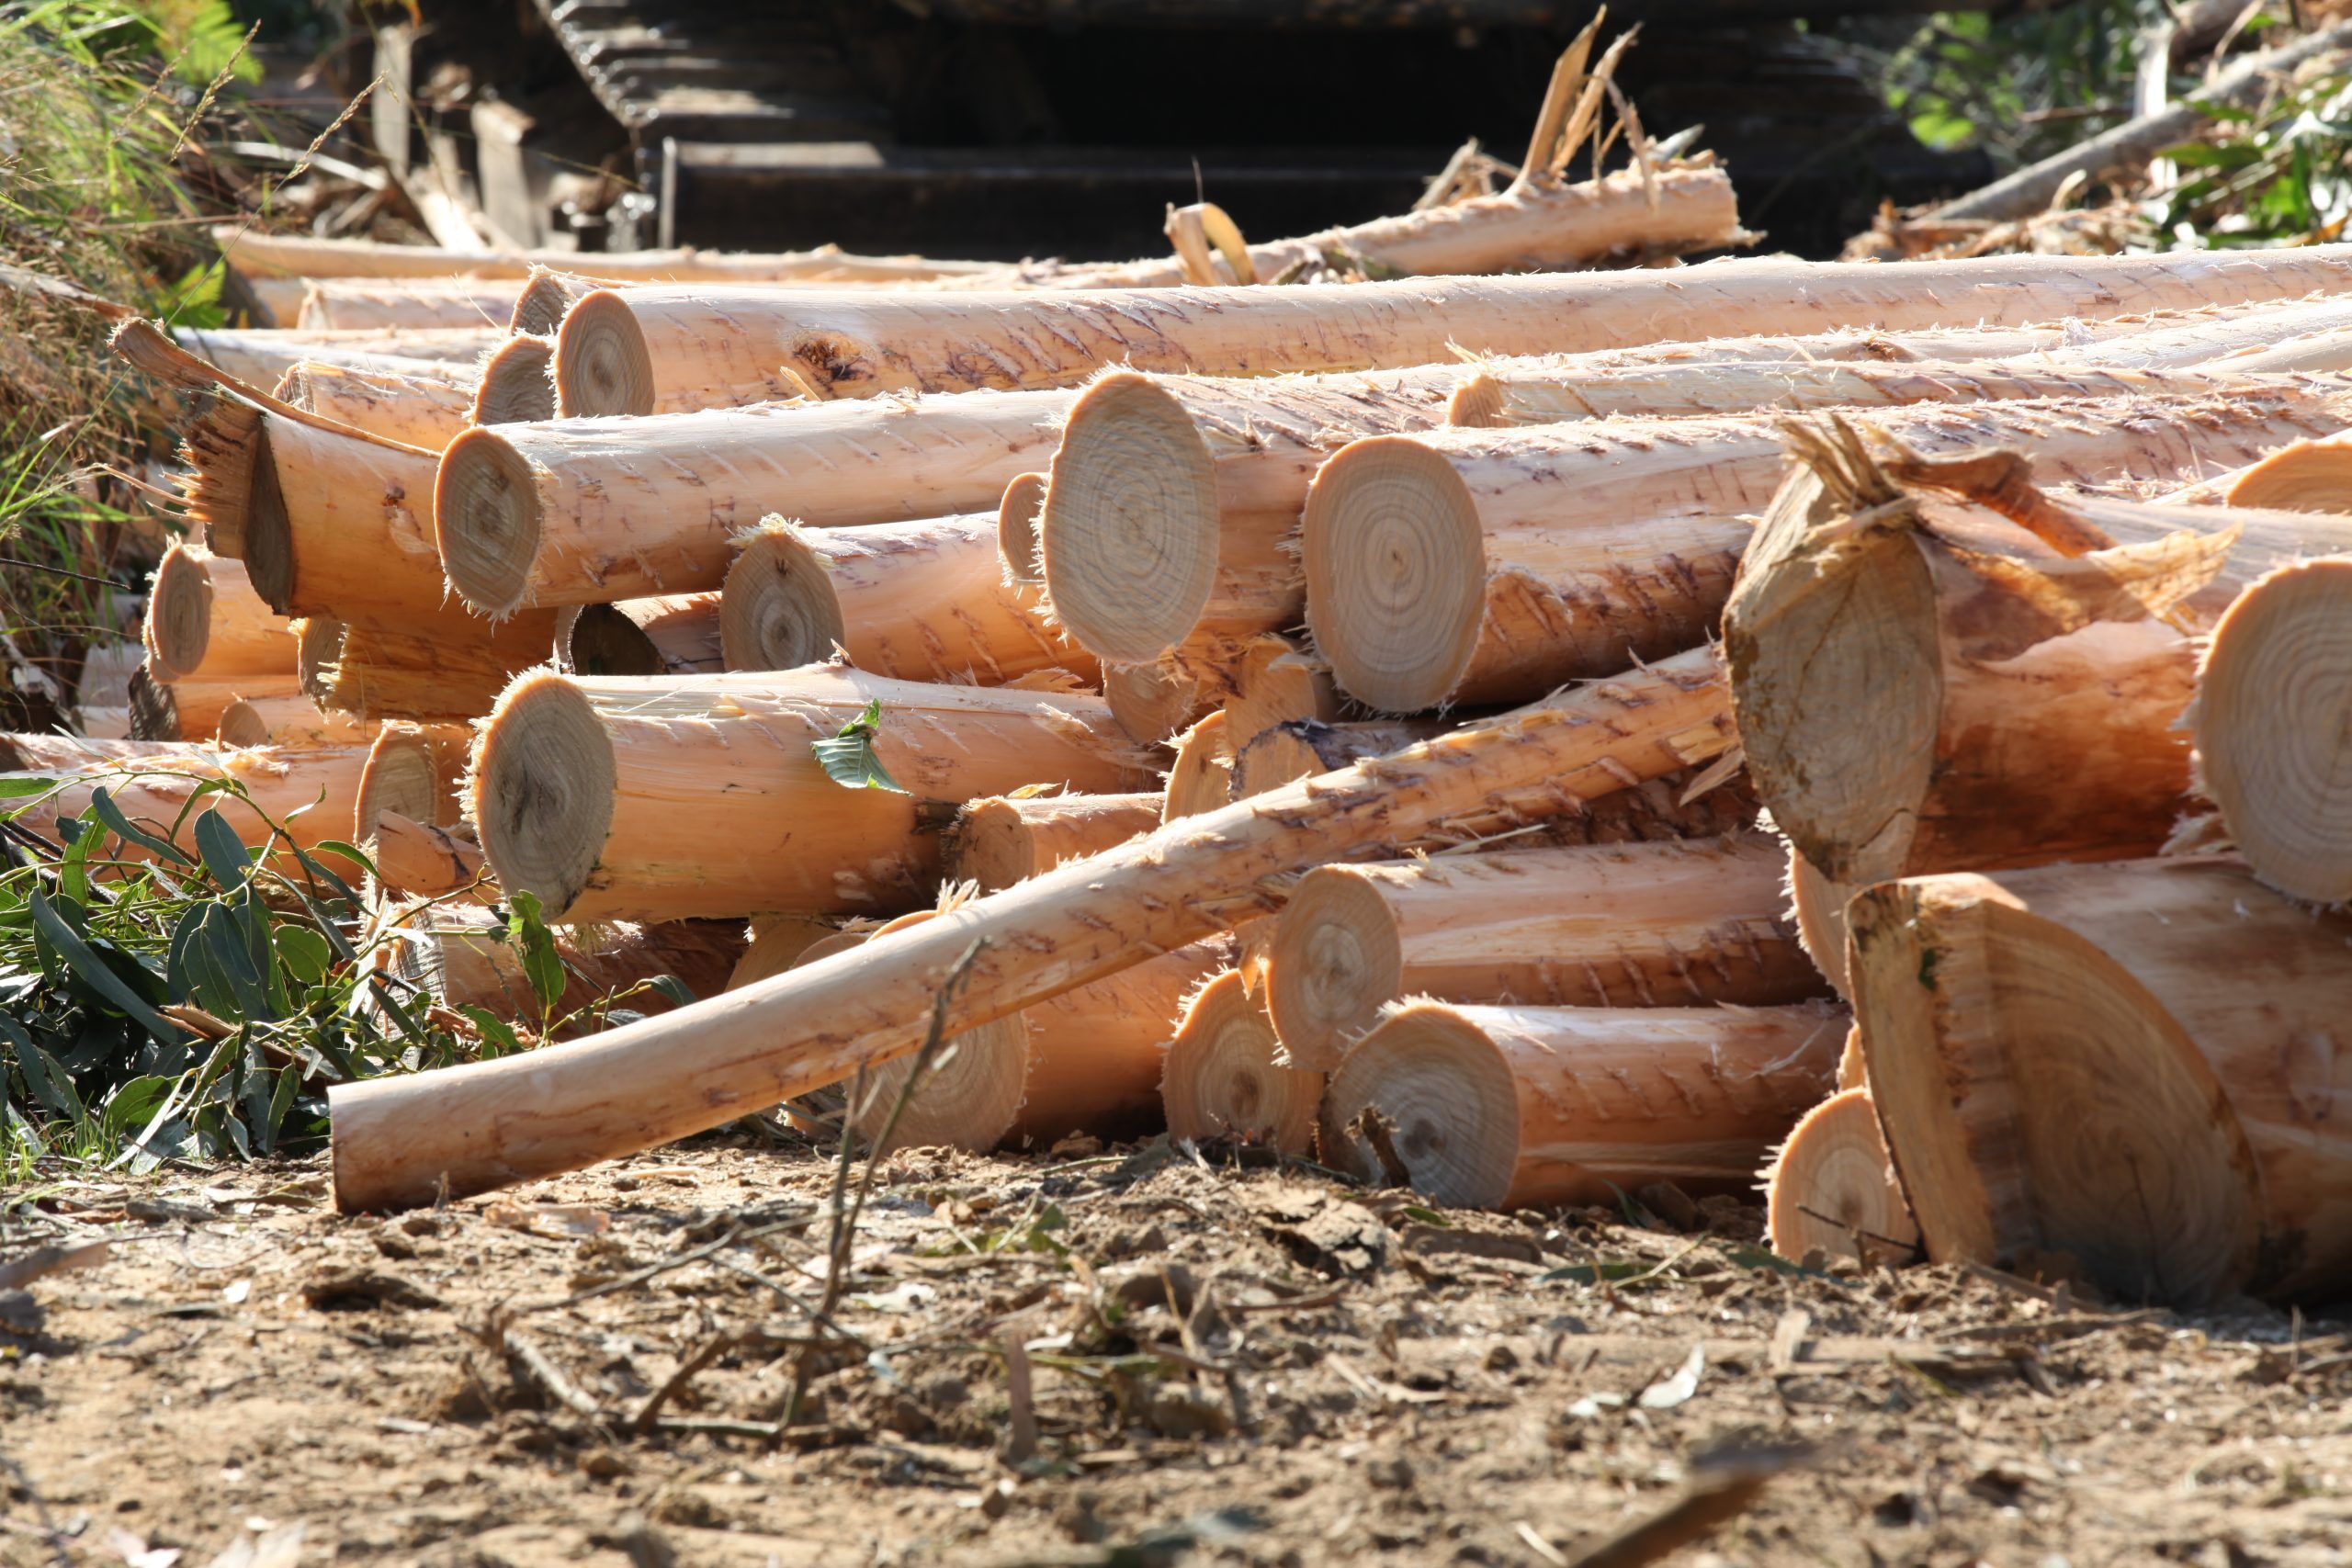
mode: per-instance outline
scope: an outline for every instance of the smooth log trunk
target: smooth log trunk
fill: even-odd
[[[283,674],[295,669],[296,645],[283,620],[254,591],[242,563],[188,544],[176,542],[166,550],[153,575],[141,632],[150,675],[165,681],[229,679],[242,676]]]
[[[1377,710],[1410,713],[1442,704],[1522,700],[1560,682],[1693,646],[1712,633],[1753,529],[1746,517],[1766,508],[1790,464],[1774,423],[1759,419],[1612,422],[1579,431],[1457,431],[1370,439],[1343,448],[1317,474],[1302,522],[1308,627],[1343,692]],[[2212,398],[2012,403],[1886,410],[1872,416],[1871,427],[1926,454],[2010,446],[2031,453],[2037,477],[2098,485],[2131,478],[2188,479],[2229,469],[2272,446],[2352,418],[2352,397],[2327,380],[2253,382]]]
[[[492,353],[484,362],[469,417],[469,423],[481,426],[549,422],[557,418],[552,372],[554,345],[551,336],[517,335]]]
[[[214,235],[230,265],[254,276],[438,279],[450,277],[526,278],[537,269],[560,269],[580,265],[583,254],[571,250],[477,250],[254,232],[233,224],[215,228]],[[592,258],[600,276],[618,280],[656,282],[730,281],[905,281],[1001,273],[1002,265],[905,256],[863,257],[826,244],[808,251],[784,253],[702,252],[691,248],[597,253]]]
[[[597,675],[718,674],[726,670],[719,595],[708,592],[628,600],[610,604],[570,605],[557,610],[554,639],[556,665],[566,672]]]
[[[1107,795],[1064,794],[999,797],[972,801],[959,812],[950,834],[944,868],[950,881],[972,881],[982,893],[997,892],[1072,860],[1082,859],[1160,827],[1163,796],[1154,793]]]
[[[473,377],[453,373],[439,375],[368,370],[305,361],[291,367],[277,385],[276,395],[294,407],[330,417],[387,439],[438,452],[473,422],[477,390]]]
[[[358,331],[401,333],[441,329],[506,329],[526,286],[519,280],[458,277],[399,283],[351,280],[323,280],[311,283],[304,293],[295,327],[306,331]]]
[[[315,852],[326,840],[348,841],[353,836],[356,805],[368,750],[364,744],[218,750],[200,749],[166,756],[146,755],[57,773],[62,787],[33,803],[15,820],[55,841],[57,819],[68,816],[86,818],[92,791],[103,787],[130,823],[197,855],[194,825],[208,808],[216,809],[243,843],[254,849],[274,841],[273,823],[298,847]],[[94,859],[147,860],[152,852],[110,835]],[[300,882],[308,875],[282,847],[272,857],[275,868]],[[361,868],[330,854],[322,863],[338,874],[356,881]],[[196,791],[208,781],[232,781],[243,792],[215,791],[198,799]]]
[[[1419,996],[1450,1002],[1535,1006],[1634,1007],[1783,1004],[1820,997],[1826,987],[1781,909],[1784,854],[1771,835],[1750,832],[1730,839],[1516,850],[1317,869],[1306,874],[1274,923],[1267,956],[1268,1010],[1297,1065],[1329,1071],[1398,999]]]
[[[2209,628],[2240,586],[2275,562],[2313,550],[2352,548],[2352,518],[2052,498],[2008,476],[1987,487],[1960,467],[1914,461],[1900,485],[1860,449],[1826,450],[1773,502],[1724,620],[1747,763],[1777,824],[1822,876],[1850,887],[1912,874],[2154,853],[2188,802],[2190,735],[2177,725],[2195,689],[2196,633]],[[1995,511],[1996,504],[2075,548],[2115,542],[2070,558]]]
[[[2347,288],[2344,247],[2323,246],[2258,255],[2200,252],[2095,258],[2018,256],[1905,265],[1805,263],[1785,258],[1721,261],[1699,268],[1486,279],[1453,278],[1268,288],[908,293],[660,287],[587,295],[566,317],[558,343],[559,404],[570,414],[635,414],[744,404],[793,397],[1075,386],[1103,367],[1216,376],[1362,370],[1452,363],[1460,350],[1490,355],[1573,352],[1737,333],[1810,333],[1836,327],[1934,328],[1958,321],[2005,327],[2093,315],[2289,299]]]
[[[1163,823],[1219,809],[1234,799],[1231,789],[1235,761],[1225,711],[1221,709],[1204,716],[1177,740],[1173,763],[1165,781],[1162,815]]]
[[[2352,900],[2352,557],[2338,556],[2279,566],[2244,590],[2213,629],[2199,671],[2190,727],[2197,749],[2197,788],[2219,807],[2232,842],[2264,882],[2291,896],[2334,906]]]
[[[1123,730],[1142,744],[1167,744],[1218,705],[1211,690],[1203,682],[1168,663],[1102,665],[1103,694]]]
[[[331,1089],[337,1204],[347,1212],[433,1201],[436,1193],[474,1193],[662,1144],[916,1049],[947,972],[968,964],[947,1006],[949,1029],[981,1023],[1267,913],[1281,901],[1265,878],[1396,845],[1450,823],[1460,832],[1487,831],[1559,813],[1641,780],[1707,761],[1732,745],[1726,691],[1712,653],[1657,663],[1407,750],[1182,822],[988,897],[857,954],[754,985],[720,1000],[553,1054]]]
[[[1113,1142],[1149,1135],[1166,1125],[1161,1080],[1188,998],[1233,956],[1230,941],[1212,938],[1039,1001],[1014,1017],[1028,1032],[1029,1065],[1027,1096],[1012,1129],[1011,1143],[1046,1148],[1062,1137],[1082,1134]]]
[[[1741,1190],[1806,1110],[1829,1093],[1847,1023],[1843,1010],[1820,1002],[1764,1009],[1468,1007],[1413,1001],[1393,1010],[1332,1073],[1320,1114],[1320,1159],[1369,1180],[1388,1179],[1391,1160],[1414,1190],[1443,1204],[1511,1210],[1576,1203],[1609,1203],[1641,1185],[1666,1180],[1697,1192]]]
[[[2352,919],[2314,911],[2265,887],[2233,859],[2191,857],[1915,879],[1865,889],[1851,905],[1858,1002],[1871,1093],[1933,1260],[1969,1260],[2079,1274],[2114,1299],[2194,1309],[2250,1293],[2276,1303],[2339,1299],[2352,1280],[2352,1159],[2333,1130],[2344,1020],[2352,1009]]]
[[[855,667],[897,679],[1002,685],[1053,669],[1091,683],[1101,674],[1094,658],[1058,631],[1041,612],[1039,590],[1006,582],[997,553],[997,517],[988,513],[968,515],[827,529],[806,527],[772,517],[741,538],[724,581],[719,616],[726,667],[737,670],[788,670],[831,658],[839,649]]]
[[[565,984],[552,1006],[544,1009],[515,948],[508,942],[503,917],[478,905],[441,904],[414,913],[388,931],[384,962],[387,970],[452,1010],[473,1006],[537,1032],[544,1020],[556,1024],[550,1039],[586,1037],[601,1026],[601,1010],[612,1005],[651,1015],[668,1012],[677,1005],[651,983],[663,975],[676,979],[699,999],[718,996],[745,944],[740,925],[695,920],[652,925],[616,923],[559,929],[552,933]],[[566,1027],[561,1021],[585,1008],[598,1011]]]
[[[1069,394],[1051,393],[737,410],[658,420],[575,421],[478,429],[452,443],[440,464],[434,510],[450,584],[476,609],[502,615],[522,605],[590,603],[721,588],[738,533],[773,512],[815,527],[940,517],[997,505],[1006,484],[1050,450]]]
[[[1167,1045],[1161,1091],[1170,1134],[1200,1143],[1220,1138],[1305,1156],[1314,1151],[1317,1111],[1325,1084],[1325,1075],[1292,1065],[1267,1016],[1262,998],[1253,998],[1240,971],[1226,970],[1193,996]]]
[[[902,682],[833,665],[794,671],[650,679],[526,675],[501,697],[476,750],[469,812],[502,886],[536,893],[552,919],[669,919],[777,913],[890,914],[927,898],[941,862],[941,826],[966,801],[1041,783],[1106,794],[1133,789],[1150,777],[1150,760],[1122,735],[1097,697]],[[844,785],[829,777],[810,747],[833,739],[872,701],[881,705],[872,750],[888,775],[906,791]]]
[[[2352,367],[2342,362],[2352,337],[2352,302],[2332,296],[2219,313],[2211,319],[2152,325],[2150,330],[2070,344],[2048,354],[2046,363],[2060,367],[2097,367],[2122,370],[2177,370],[2196,366],[2233,372],[2344,370]]]
[[[132,739],[207,741],[218,737],[222,718],[232,705],[245,698],[278,698],[300,694],[298,678],[291,670],[280,674],[254,674],[207,680],[162,681],[143,667],[133,672],[130,684],[129,727]]]
[[[346,713],[323,711],[309,694],[299,690],[284,696],[237,699],[223,709],[216,731],[220,741],[228,746],[251,747],[277,744],[367,743],[373,739],[375,727]]]
[[[1007,582],[1035,586],[1044,584],[1041,536],[1041,516],[1049,476],[1043,472],[1026,472],[1015,476],[1006,486],[997,510],[1000,564]]]
[[[375,865],[378,885],[391,894],[412,899],[437,899],[471,889],[481,889],[493,901],[499,896],[478,845],[446,828],[433,826],[389,810],[379,810],[371,835],[362,840]]]
[[[295,366],[305,361],[376,369],[421,373],[467,371],[507,337],[503,328],[444,329],[418,332],[317,332],[255,329],[175,329],[171,335],[182,346],[238,380],[254,387],[272,388]]]
[[[1776,1256],[1799,1263],[1816,1252],[1827,1258],[1850,1258],[1861,1262],[1906,1263],[1921,1255],[1919,1228],[1893,1169],[1884,1138],[1867,1088],[1843,1088],[1804,1115],[1765,1172],[1768,1241]]]

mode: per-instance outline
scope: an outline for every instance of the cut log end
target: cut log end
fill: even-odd
[[[333,615],[312,615],[290,624],[296,641],[296,674],[300,690],[315,702],[324,702],[334,689],[334,670],[341,659],[347,628],[345,623]]]
[[[588,675],[658,676],[671,672],[671,667],[651,637],[634,620],[611,604],[563,607],[557,620],[556,650],[560,666],[567,671]]]
[[[1020,474],[1010,481],[1001,500],[998,517],[999,553],[1008,582],[1040,586],[1045,581],[1041,541],[1042,513],[1046,494],[1047,475],[1035,472]]]
[[[1145,377],[1123,372],[1100,379],[1072,406],[1053,466],[1039,528],[1044,578],[1057,615],[1077,640],[1106,661],[1148,663],[1173,650],[1199,621],[1209,602],[1219,555],[1219,511],[1215,459],[1180,400]]]
[[[845,613],[826,567],[797,526],[772,519],[756,533],[746,536],[727,572],[720,602],[720,626],[725,662],[730,670],[788,670],[826,660],[847,637]]]
[[[2295,442],[2245,470],[2231,485],[2224,499],[2229,506],[2309,513],[2352,514],[2352,449],[2329,439]]]
[[[607,733],[588,700],[569,679],[541,671],[519,677],[502,695],[478,742],[469,785],[470,811],[483,849],[503,888],[535,893],[550,919],[560,917],[583,892],[611,826],[617,783],[616,764]]]
[[[1226,714],[1222,709],[1207,714],[1189,728],[1177,743],[1174,761],[1167,780],[1162,821],[1218,810],[1230,803],[1234,761]]]
[[[1375,710],[1419,713],[1444,704],[1469,671],[1485,610],[1486,565],[1483,532],[1476,505],[1451,463],[1405,437],[1374,437],[1344,446],[1316,475],[1303,515],[1307,602],[1312,639],[1342,691]],[[1346,543],[1318,549],[1317,538]]]
[[[1510,423],[1505,412],[1507,400],[1504,383],[1492,374],[1481,373],[1468,378],[1456,387],[1448,402],[1447,423],[1453,426],[1469,428],[1498,428]]]
[[[1313,870],[1298,884],[1282,917],[1275,919],[1267,960],[1269,1011],[1286,1049],[1301,1066],[1325,1070],[1337,1068],[1350,1043],[1374,1026],[1382,1008],[1403,991],[1403,946],[1391,908],[1362,876],[1342,866]]]
[[[1768,1236],[1773,1251],[1781,1258],[1800,1261],[1815,1249],[1827,1256],[1908,1262],[1917,1255],[1920,1231],[1891,1168],[1885,1143],[1867,1089],[1850,1087],[1829,1098],[1806,1115],[1784,1145],[1768,1175]]]
[[[621,294],[599,289],[582,298],[565,313],[558,334],[555,359],[555,390],[559,412],[565,418],[607,415],[643,415],[654,412],[656,393],[651,357],[642,329]]]
[[[558,417],[553,377],[554,344],[548,336],[515,336],[493,353],[485,362],[472,410],[472,423],[477,425],[546,422]]]
[[[1147,745],[1163,744],[1183,732],[1216,705],[1198,681],[1165,663],[1105,664],[1102,691],[1115,720],[1129,738]]]
[[[548,337],[559,330],[564,317],[579,296],[581,280],[566,275],[537,267],[518,293],[508,324],[510,331],[517,334]]]
[[[166,677],[194,672],[203,662],[209,638],[213,590],[205,558],[176,543],[165,553],[154,571],[142,634],[150,664]]]
[[[440,463],[434,498],[435,538],[450,585],[472,610],[493,616],[506,615],[523,604],[541,540],[540,500],[527,459],[496,432],[476,428],[452,442]]]
[[[2219,807],[2239,850],[2266,882],[2292,896],[2332,904],[2352,899],[2352,736],[2347,736],[2346,715],[2352,713],[2352,558],[2336,557],[2279,568],[2244,591],[2218,625],[2200,674],[2195,725],[2201,787]]]
[[[1398,1008],[1345,1059],[1331,1077],[1322,1108],[1319,1143],[1323,1159],[1372,1181],[1405,1179],[1414,1190],[1442,1203],[1488,1209],[1500,1206],[1510,1193],[1520,1156],[1518,1093],[1510,1062],[1486,1032],[1451,1007],[1421,1001]]]
[[[1162,1087],[1169,1129],[1172,1136],[1200,1141],[1225,1136],[1303,1156],[1313,1148],[1315,1117],[1324,1081],[1322,1074],[1284,1064],[1276,1033],[1239,972],[1228,970],[1214,978],[1190,1003],[1168,1050]]]
[[[374,738],[358,786],[354,837],[363,842],[375,835],[379,818],[387,812],[428,827],[447,826],[457,819],[456,799],[447,784],[431,744],[413,732],[388,729]]]

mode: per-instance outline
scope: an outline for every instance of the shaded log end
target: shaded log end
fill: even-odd
[[[558,417],[554,378],[554,343],[550,337],[525,335],[513,338],[492,353],[485,361],[471,412],[472,423],[480,426],[550,421]]]
[[[1322,867],[1306,874],[1274,922],[1266,957],[1266,1000],[1275,1029],[1294,1060],[1301,1066],[1328,1071],[1338,1067],[1351,1043],[1375,1026],[1382,1008],[1400,997],[1403,987],[1403,945],[1391,909],[1364,877],[1345,867]]]
[[[729,671],[786,670],[826,661],[847,637],[846,617],[823,561],[798,525],[772,515],[740,538],[736,557],[727,571],[720,598],[719,621],[723,659]]]
[[[1048,477],[1043,473],[1025,473],[1013,477],[1003,492],[998,513],[998,549],[1006,581],[1018,585],[1041,585],[1045,582],[1041,540],[1042,518]]]
[[[184,543],[175,543],[164,554],[154,572],[141,632],[150,667],[166,679],[195,672],[203,662],[209,641],[213,590],[205,557]]]
[[[651,357],[643,329],[621,293],[599,289],[582,298],[564,314],[556,340],[554,371],[557,409],[563,418],[650,414],[655,411],[656,395]]]
[[[1167,1052],[1161,1090],[1170,1135],[1198,1142],[1225,1136],[1303,1156],[1313,1149],[1316,1114],[1324,1082],[1323,1075],[1288,1065],[1261,1006],[1250,997],[1242,975],[1228,969],[1213,978],[1188,1004]]]
[[[1815,1107],[1792,1132],[1766,1175],[1769,1241],[1775,1255],[1800,1261],[1816,1249],[1826,1256],[1903,1264],[1922,1256],[1918,1226],[1891,1168],[1884,1140],[1867,1089],[1847,1088]]]
[[[495,617],[507,615],[524,603],[542,539],[541,502],[528,459],[494,431],[478,427],[457,437],[443,455],[435,486],[434,514],[436,543],[449,584],[470,609]]]
[[[611,826],[617,786],[617,770],[610,739],[587,698],[570,679],[545,671],[524,673],[508,686],[481,730],[468,783],[468,815],[475,823],[481,846],[502,887],[537,895],[549,919],[559,918],[584,891]]]
[[[1498,1208],[1510,1193],[1520,1156],[1520,1121],[1515,1077],[1502,1051],[1476,1024],[1444,1004],[1418,1000],[1396,1009],[1348,1055],[1331,1077],[1321,1110],[1319,1147],[1322,1161],[1376,1184],[1405,1180],[1412,1189],[1442,1203],[1480,1208]]]

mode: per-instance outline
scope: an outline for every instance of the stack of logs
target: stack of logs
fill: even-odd
[[[336,1193],[347,1210],[421,1202],[572,1168],[770,1109],[872,1136],[905,1090],[898,1139],[979,1149],[1149,1134],[1269,1147],[1452,1203],[1521,1208],[1768,1187],[1777,1248],[2034,1269],[2136,1300],[2310,1299],[2352,1283],[2327,1218],[2352,1173],[2325,1134],[2352,996],[2352,247],[1867,265],[1747,259],[1599,271],[1737,239],[1727,183],[1703,158],[1569,183],[1547,152],[1510,189],[1347,231],[1249,249],[1195,212],[1180,266],[1020,273],[900,259],[669,257],[593,283],[500,258],[443,258],[246,239],[232,261],[300,291],[298,330],[119,338],[135,363],[218,395],[187,438],[189,542],[158,570],[140,697],[153,750],[101,761],[27,750],[17,766],[77,772],[52,809],[135,776],[130,811],[162,823],[209,771],[371,851],[386,964],[443,1001],[542,1019],[489,910],[526,891],[558,927],[579,1000],[672,974],[701,1001],[520,1056],[334,1089]],[[1283,269],[1338,255],[1363,273],[1542,273],[1263,286]],[[1538,146],[1588,135],[1591,97],[1568,71]],[[905,1086],[943,995],[947,1066]]]

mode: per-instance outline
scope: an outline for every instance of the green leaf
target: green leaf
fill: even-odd
[[[14,1041],[18,1066],[32,1095],[51,1112],[69,1123],[80,1123],[86,1112],[70,1075],[28,1036]]]
[[[193,837],[206,869],[225,893],[242,887],[250,877],[254,863],[245,845],[216,808],[208,807],[195,820]]]
[[[665,974],[653,976],[642,983],[677,1006],[683,1007],[694,1005],[698,999],[691,989],[674,976]]]
[[[881,710],[879,700],[869,700],[861,713],[832,739],[810,742],[811,750],[831,780],[848,788],[876,788],[900,794],[910,793],[896,784],[879,761],[875,747]]]
[[[0,774],[0,798],[22,798],[47,795],[62,787],[63,781],[48,775]]]
[[[566,975],[553,938],[541,915],[541,905],[537,896],[525,890],[511,895],[508,926],[510,945],[514,946],[543,1011],[554,1007],[565,989]]]
[[[182,866],[194,865],[190,857],[178,846],[131,823],[112,798],[109,791],[102,786],[93,789],[89,810],[112,831],[126,841],[139,845]]]
[[[181,1040],[183,1032],[159,1015],[141,998],[61,916],[45,895],[36,894],[30,903],[36,929],[79,979],[146,1029],[158,1040],[169,1043]]]
[[[88,901],[88,857],[103,844],[107,830],[105,823],[94,817],[83,822],[58,865],[60,891],[78,905]]]
[[[324,980],[334,963],[334,950],[325,938],[314,930],[288,923],[278,926],[274,932],[275,943],[279,959],[290,974],[302,985],[315,985]]]
[[[472,1021],[484,1037],[498,1048],[499,1055],[518,1054],[524,1047],[513,1026],[478,1005],[467,1004],[458,1010]]]

